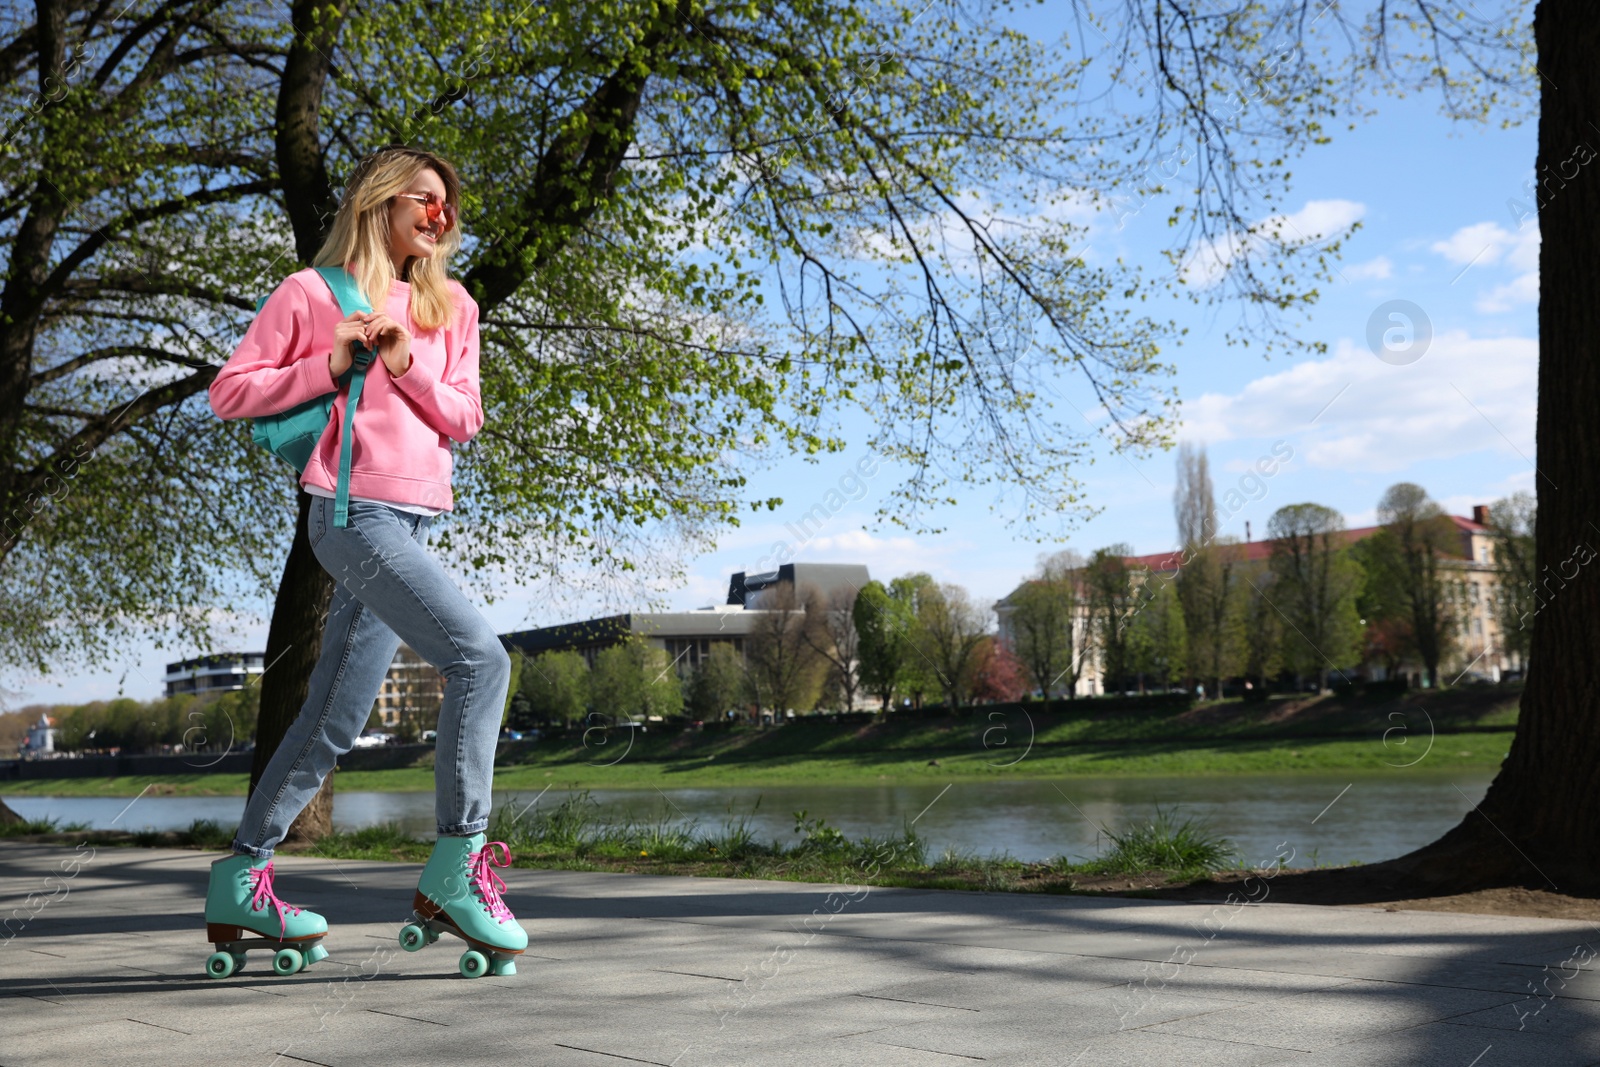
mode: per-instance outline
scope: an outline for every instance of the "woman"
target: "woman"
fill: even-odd
[[[402,638],[447,679],[437,729],[436,790],[437,840],[415,896],[420,928],[407,927],[402,942],[414,949],[448,931],[470,942],[462,971],[481,973],[491,955],[496,973],[511,973],[528,937],[499,897],[503,884],[489,866],[510,863],[504,844],[485,842],[497,737],[510,679],[510,660],[495,632],[424,548],[432,518],[451,507],[452,441],[466,443],[481,429],[478,307],[462,286],[446,276],[446,259],[459,248],[459,180],[452,164],[426,151],[391,145],[358,163],[315,266],[345,266],[375,310],[344,316],[324,279],[312,267],[289,276],[270,296],[210,388],[211,405],[222,419],[276,414],[336,390],[359,342],[375,350],[357,407],[349,479],[348,526],[336,526],[334,498],[347,393],[339,392],[327,427],[300,479],[313,497],[305,531],[317,560],[337,580],[306,702],[269,762],[246,807],[230,856],[213,863],[206,912],[209,939],[218,946],[207,972],[223,977],[241,962],[249,929],[280,949],[274,967],[285,974],[325,956],[323,917],[279,900],[272,885],[272,851],[363,728]]]

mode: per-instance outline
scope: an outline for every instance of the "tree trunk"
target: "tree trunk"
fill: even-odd
[[[1581,146],[1595,146],[1596,132],[1585,119],[1600,113],[1600,70],[1592,60],[1600,49],[1600,21],[1590,0],[1541,0],[1534,15],[1541,99],[1535,174],[1540,178],[1538,212],[1541,226],[1537,435],[1536,573],[1556,575],[1563,560],[1577,565],[1534,617],[1529,659],[1540,668],[1528,671],[1517,728],[1509,753],[1482,803],[1439,841],[1379,867],[1377,873],[1449,891],[1518,883],[1580,894],[1600,894],[1600,804],[1600,723],[1594,694],[1600,691],[1600,571],[1579,548],[1592,535],[1589,484],[1600,463],[1600,426],[1593,414],[1600,402],[1600,322],[1594,311],[1593,276],[1600,257],[1600,184],[1590,172],[1563,183],[1559,171]]]
[[[305,702],[311,674],[320,654],[322,632],[333,593],[333,581],[313,555],[306,533],[306,521],[313,497],[299,488],[295,533],[276,599],[265,652],[267,668],[261,680],[261,702],[249,791],[253,793],[270,759]],[[288,834],[288,841],[309,842],[328,834],[332,829],[333,778],[330,774],[317,795],[293,823]]]
[[[0,798],[0,826],[10,825],[14,825],[24,821],[21,816],[16,813],[5,804],[2,798]]]

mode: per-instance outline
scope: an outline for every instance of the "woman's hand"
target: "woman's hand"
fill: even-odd
[[[385,313],[375,312],[368,317],[366,324],[366,342],[375,349],[394,378],[405,374],[411,363],[410,345],[412,337],[405,328]]]
[[[336,380],[353,365],[352,343],[359,341],[365,343],[368,329],[367,321],[370,315],[359,312],[353,312],[349,316],[335,325],[335,347],[329,358],[329,368],[332,377]]]

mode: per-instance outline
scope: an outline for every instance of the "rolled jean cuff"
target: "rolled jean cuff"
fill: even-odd
[[[469,836],[486,831],[489,824],[487,819],[482,819],[471,822],[456,824],[452,826],[440,826],[437,831],[439,836]]]
[[[270,848],[261,848],[244,844],[235,839],[232,845],[232,851],[236,854],[243,854],[251,856],[256,859],[271,859],[274,850]]]

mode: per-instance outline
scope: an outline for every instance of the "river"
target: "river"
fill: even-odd
[[[1231,841],[1246,863],[1265,863],[1285,849],[1295,850],[1290,866],[1376,861],[1396,856],[1434,840],[1482,800],[1492,776],[1401,770],[1390,773],[1074,778],[1057,780],[958,781],[947,788],[936,784],[590,791],[602,819],[696,823],[704,830],[716,830],[727,820],[745,815],[760,840],[794,841],[792,813],[800,808],[853,836],[896,834],[907,819],[928,843],[930,860],[948,847],[987,856],[1003,852],[1021,860],[1043,860],[1064,854],[1075,860],[1093,857],[1105,842],[1098,828],[1122,829],[1154,814],[1157,805],[1200,820]],[[232,825],[242,814],[243,797],[122,797],[5,796],[6,803],[24,817],[86,823],[95,828],[182,829],[201,817]],[[334,821],[339,828],[351,829],[393,821],[419,836],[432,836],[434,825],[432,793],[345,792],[336,794]],[[496,805],[552,807],[569,794],[552,788],[541,796],[535,791],[496,794]]]

